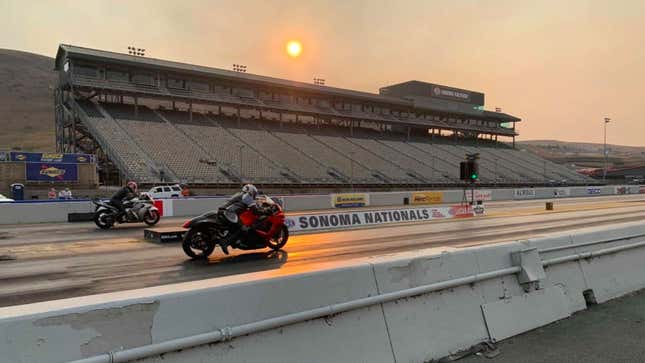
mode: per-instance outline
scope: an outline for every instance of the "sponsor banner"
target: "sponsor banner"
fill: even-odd
[[[414,205],[440,204],[443,203],[443,192],[430,191],[426,192],[413,192],[411,197],[411,204]]]
[[[570,196],[570,188],[558,188],[553,191],[555,197],[566,197]]]
[[[535,189],[531,188],[523,188],[519,189],[514,189],[514,198],[519,199],[527,199],[534,198],[536,197],[536,193]]]
[[[601,194],[601,188],[597,187],[587,187],[586,191],[588,195],[597,195]]]
[[[4,151],[0,151],[0,162],[10,161],[10,154],[8,152]]]
[[[616,186],[615,189],[615,194],[620,195],[630,194],[630,191],[628,186]]]
[[[347,193],[343,194],[331,194],[331,201],[332,207],[337,208],[343,208],[364,207],[369,205],[369,194],[363,193]]]
[[[474,197],[475,201],[491,201],[492,199],[492,191],[490,190],[475,190],[474,193]],[[472,193],[471,189],[466,191],[466,195],[468,202],[472,201]]]
[[[344,229],[363,226],[400,223],[405,222],[420,222],[441,219],[473,217],[474,213],[472,206],[468,205],[458,205],[454,206],[434,207],[399,208],[395,209],[362,211],[342,212],[291,216],[287,216],[285,222],[290,231],[308,231],[338,229]]]
[[[29,162],[66,163],[94,163],[94,155],[86,154],[74,154],[52,153],[43,153],[21,152],[10,152],[10,160],[14,162]]]
[[[640,185],[642,186],[639,186],[639,194],[645,194],[645,187],[644,185]]]
[[[72,181],[74,182],[78,181],[78,164],[48,163],[25,163],[26,177],[26,181],[37,181],[60,182],[68,182]]]

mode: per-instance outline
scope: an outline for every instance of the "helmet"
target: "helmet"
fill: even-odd
[[[257,188],[253,185],[251,184],[247,184],[243,186],[242,191],[243,193],[247,193],[251,195],[254,199],[255,198],[258,192]]]
[[[138,187],[136,182],[132,181],[128,181],[127,184],[127,188],[128,186],[131,190],[136,192],[137,191],[137,187]]]

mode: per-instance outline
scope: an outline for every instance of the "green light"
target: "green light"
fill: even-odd
[[[478,177],[476,173],[472,173],[474,174],[471,174],[471,179],[477,179],[477,177]]]

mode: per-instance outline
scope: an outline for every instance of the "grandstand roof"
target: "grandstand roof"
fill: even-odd
[[[55,66],[55,70],[60,70],[62,66],[61,61],[65,55],[72,58],[114,62],[135,66],[142,66],[189,73],[251,83],[260,84],[274,87],[278,86],[302,91],[303,89],[312,92],[322,94],[365,99],[370,101],[405,106],[412,106],[412,102],[400,98],[383,96],[378,94],[333,87],[316,85],[308,83],[233,71],[217,68],[189,64],[146,57],[135,56],[131,55],[64,44],[61,44],[57,52]]]

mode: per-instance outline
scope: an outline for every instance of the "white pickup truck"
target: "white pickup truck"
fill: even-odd
[[[181,192],[182,190],[179,184],[175,184],[173,185],[157,186],[153,187],[146,193],[154,199],[162,199],[179,198],[182,196]]]

